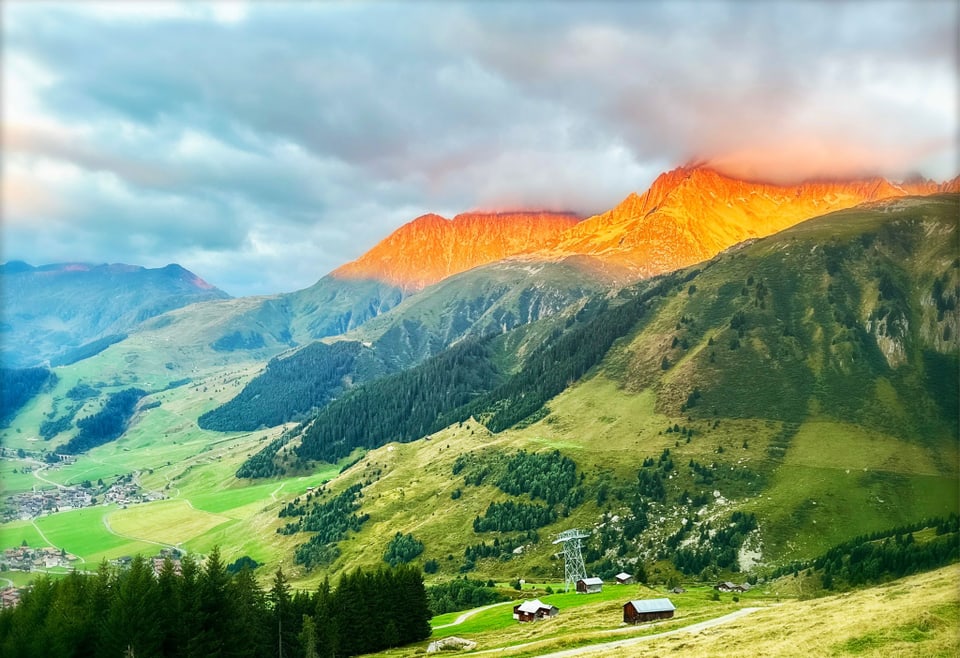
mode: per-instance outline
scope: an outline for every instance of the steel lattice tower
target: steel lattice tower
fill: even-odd
[[[581,540],[589,536],[590,534],[576,529],[570,529],[559,534],[553,544],[563,544],[564,548],[565,584],[565,591],[569,591],[571,585],[575,586],[577,581],[586,577],[586,571],[581,548]]]

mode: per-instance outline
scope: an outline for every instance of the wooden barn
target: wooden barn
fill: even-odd
[[[576,582],[576,591],[579,593],[597,593],[602,591],[603,581],[597,577],[590,577],[581,579]]]
[[[521,622],[527,622],[536,621],[541,619],[555,617],[560,610],[555,606],[541,602],[539,599],[533,599],[514,606],[513,611],[513,618]]]
[[[633,624],[661,619],[667,619],[673,617],[676,608],[668,598],[659,598],[661,599],[639,600],[632,600],[623,605],[623,622]]]
[[[616,584],[621,585],[630,584],[634,583],[634,577],[626,572],[621,572],[615,576]]]

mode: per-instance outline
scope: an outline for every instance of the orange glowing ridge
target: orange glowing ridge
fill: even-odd
[[[705,167],[682,167],[661,175],[643,195],[632,194],[611,210],[587,219],[572,228],[554,250],[554,256],[586,254],[626,268],[641,278],[682,268],[711,258],[727,248],[745,240],[769,236],[810,218],[885,198],[960,190],[960,178],[941,184],[925,180],[896,184],[879,177],[844,181],[817,181],[786,185],[737,180]]]
[[[632,193],[610,211],[580,221],[574,214],[545,212],[465,213],[450,220],[434,214],[424,215],[401,227],[360,258],[333,271],[333,277],[375,279],[414,292],[457,273],[515,256],[552,261],[581,255],[625,273],[631,278],[644,278],[699,263],[744,240],[765,237],[819,215],[886,198],[960,191],[960,176],[944,184],[919,178],[897,184],[879,177],[855,180],[813,181],[790,185],[747,181],[728,176],[706,166],[688,166],[661,174],[644,194]]]
[[[565,231],[577,223],[579,217],[566,213],[534,212],[485,213],[463,213],[450,220],[434,214],[424,215],[401,227],[358,259],[335,270],[332,275],[339,278],[365,278],[383,281],[413,292],[460,272],[507,258],[554,246]]]

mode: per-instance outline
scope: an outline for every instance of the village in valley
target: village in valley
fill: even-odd
[[[114,504],[123,507],[133,504],[164,499],[166,494],[156,491],[144,491],[140,485],[138,472],[122,475],[109,484],[100,479],[95,482],[86,480],[77,485],[61,485],[42,476],[72,462],[73,456],[57,455],[54,461],[45,461],[30,453],[16,452],[0,448],[0,460],[22,464],[16,467],[14,472],[33,474],[38,481],[33,490],[5,497],[0,508],[0,522],[20,520],[30,520],[44,515],[88,507],[100,504]]]
[[[35,548],[24,544],[18,547],[5,548],[0,559],[0,572],[62,572],[72,569],[80,570],[77,565],[83,561],[62,549],[50,546]],[[171,564],[175,574],[180,574],[183,552],[175,548],[162,548],[158,553],[147,560],[155,576],[159,576],[168,560]],[[0,609],[17,606],[23,592],[28,589],[11,585],[0,588]],[[129,568],[133,558],[129,556],[123,556],[108,562],[112,568],[123,569]]]
[[[19,521],[32,521],[39,517],[99,505],[116,505],[122,508],[132,505],[168,498],[163,492],[143,490],[139,483],[139,471],[123,475],[108,483],[101,479],[94,482],[87,480],[75,485],[63,485],[47,479],[43,475],[74,462],[75,458],[65,455],[44,456],[23,451],[14,451],[0,447],[0,461],[17,463],[14,472],[34,475],[38,482],[33,490],[4,497],[0,506],[0,522]],[[0,571],[19,572],[64,572],[71,569],[78,569],[79,558],[63,549],[52,546],[32,547],[24,543],[18,546],[1,547]],[[167,558],[173,560],[174,568],[178,573],[181,554],[177,549],[165,548],[149,560],[154,571],[158,574]],[[0,609],[16,606],[24,589],[11,584],[0,589]],[[132,558],[125,556],[112,561],[111,566],[122,568],[128,566]]]

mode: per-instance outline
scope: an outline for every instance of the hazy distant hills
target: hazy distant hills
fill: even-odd
[[[154,269],[122,264],[61,263],[34,267],[18,260],[0,265],[0,288],[3,296],[0,353],[4,365],[15,367],[34,365],[50,360],[70,360],[70,352],[96,340],[117,340],[143,322],[167,311],[198,302],[230,298],[227,294],[177,264]]]

